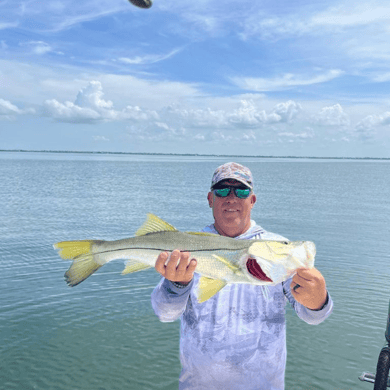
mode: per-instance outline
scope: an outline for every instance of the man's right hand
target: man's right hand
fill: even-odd
[[[169,254],[168,252],[161,252],[156,261],[155,266],[156,271],[158,272],[167,279],[173,282],[187,284],[191,282],[197,263],[196,259],[192,259],[189,262],[190,252],[180,252],[179,250],[175,250]],[[168,258],[168,262],[166,262]]]

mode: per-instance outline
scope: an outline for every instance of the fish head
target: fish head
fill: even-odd
[[[310,268],[314,267],[314,260],[316,251],[315,244],[309,241],[267,241],[257,240],[250,246],[246,255],[241,258],[240,263],[241,268],[246,276],[251,280],[251,283],[263,285],[274,285],[286,280],[295,273],[297,268],[301,267]]]

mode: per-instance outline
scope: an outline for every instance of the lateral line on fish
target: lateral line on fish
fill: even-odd
[[[121,248],[114,250],[110,250],[91,253],[94,255],[102,254],[112,252],[141,249],[148,250],[165,251],[169,251],[169,249],[156,248],[144,247],[130,247],[128,248]],[[191,250],[192,249],[180,250],[178,251],[182,252],[210,252],[222,250],[220,251],[226,251],[226,248],[214,248],[212,249],[197,249]],[[240,249],[247,249],[246,248],[246,246]],[[237,250],[241,250],[239,249],[237,249]]]

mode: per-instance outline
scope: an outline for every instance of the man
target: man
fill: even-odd
[[[264,293],[263,286],[244,284],[234,284],[228,285],[218,293],[204,303],[198,303],[195,294],[199,278],[196,272],[196,259],[190,259],[190,253],[181,253],[176,250],[169,254],[164,252],[159,255],[155,265],[156,270],[164,277],[152,293],[152,305],[161,322],[169,322],[181,318],[180,358],[182,367],[179,383],[179,390],[240,390],[283,390],[286,359],[286,338],[285,305],[288,300],[299,317],[309,324],[319,324],[332,313],[333,303],[327,291],[324,278],[317,269],[299,269],[293,277],[275,286],[268,286],[268,296]],[[266,231],[251,220],[251,211],[256,201],[256,196],[253,191],[253,178],[249,169],[236,163],[227,163],[217,168],[212,178],[211,189],[208,195],[208,202],[213,212],[214,224],[208,226],[202,231],[240,239],[286,240],[286,238]]]

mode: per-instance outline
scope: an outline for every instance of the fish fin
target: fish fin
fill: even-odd
[[[91,253],[90,255],[86,255],[81,258],[78,258],[74,260],[71,266],[65,274],[65,279],[68,285],[72,287],[77,285],[86,279],[100,268],[103,266],[97,263],[94,259],[94,257]]]
[[[128,260],[126,263],[125,269],[123,270],[121,274],[124,275],[130,273],[141,271],[146,269],[151,268],[151,266],[147,264],[140,262],[136,260]]]
[[[225,281],[217,279],[213,279],[206,277],[202,276],[199,281],[198,290],[198,303],[202,303],[206,301],[213,296],[223,288],[227,284]]]
[[[215,238],[216,234],[203,232],[187,232],[189,231],[185,232],[187,234],[199,236],[214,236]]]
[[[65,241],[54,244],[54,248],[59,250],[60,257],[64,259],[73,259],[73,263],[64,275],[67,284],[72,287],[80,283],[100,268],[103,264],[99,264],[95,261],[93,253],[91,253],[92,245],[98,241],[92,240],[83,240],[79,241]]]
[[[90,253],[92,244],[96,241],[90,240],[81,240],[77,241],[65,241],[59,242],[53,245],[54,249],[57,249],[59,256],[63,259],[73,259],[78,256]]]
[[[212,258],[213,257],[224,264],[226,266],[234,272],[236,272],[240,270],[241,269],[237,266],[231,263],[225,258],[221,256],[214,254],[212,254]]]
[[[150,233],[154,233],[166,231],[172,231],[177,232],[178,230],[174,228],[174,227],[157,216],[153,214],[149,213],[148,212],[146,221],[143,224],[137,231],[134,235],[139,236],[145,235]]]

